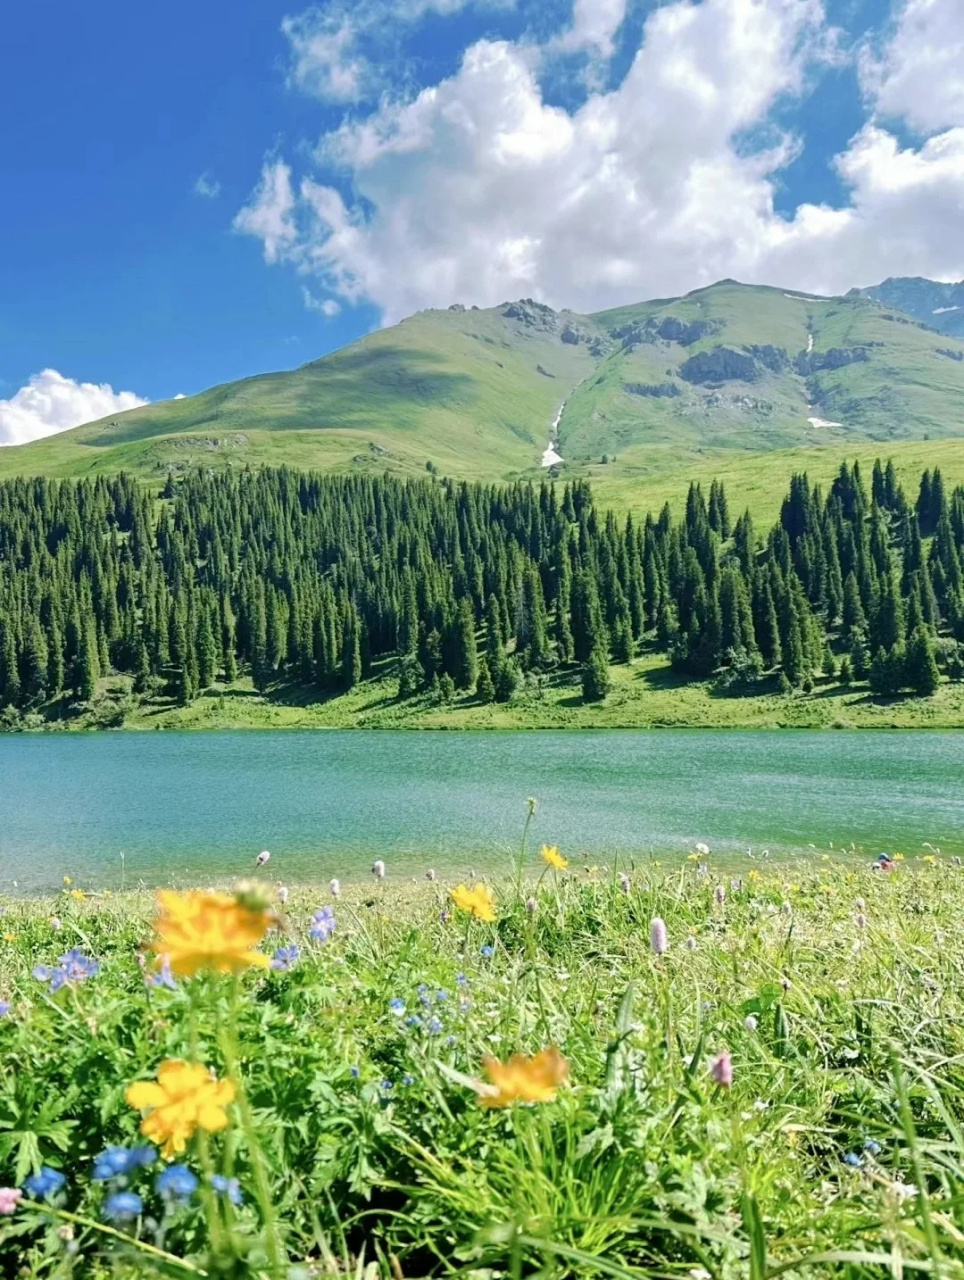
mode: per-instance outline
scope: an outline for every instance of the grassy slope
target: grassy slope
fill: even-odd
[[[588,317],[529,313],[529,320],[504,316],[503,310],[424,312],[299,369],[227,384],[185,399],[146,406],[30,445],[0,450],[0,477],[16,474],[74,475],[126,469],[155,480],[171,467],[280,464],[340,471],[364,468],[415,474],[430,461],[444,474],[471,479],[501,479],[537,474],[550,423],[566,400],[560,433],[567,474],[582,475],[593,460],[612,452],[631,463],[628,479],[669,451],[680,470],[702,450],[738,452],[830,445],[841,453],[875,440],[888,450],[904,440],[964,436],[964,363],[936,354],[939,347],[964,350],[964,344],[899,317],[868,299],[821,299],[726,281],[680,299],[646,303]],[[685,358],[717,346],[774,345],[793,357],[806,349],[810,333],[817,353],[836,347],[864,346],[871,359],[806,379],[793,372],[767,373],[754,383],[727,382],[718,387],[692,387],[675,376]],[[688,322],[707,318],[725,327],[687,348],[675,342],[641,343],[628,352],[606,331],[622,324],[669,316]],[[683,394],[665,400],[628,393],[625,384],[672,381]],[[578,345],[561,341],[570,320],[583,336]],[[841,422],[841,427],[813,428],[808,415]],[[588,347],[591,338],[603,339],[594,357]]]
[[[437,704],[427,695],[399,702],[393,660],[383,661],[372,678],[345,695],[320,700],[313,689],[283,688],[260,698],[246,680],[224,689],[218,685],[188,707],[180,707],[164,696],[127,710],[123,727],[135,730],[170,729],[320,728],[449,729],[549,729],[688,727],[749,728],[964,728],[964,683],[944,683],[933,698],[872,699],[865,684],[819,683],[811,694],[778,695],[777,690],[752,696],[723,696],[705,682],[680,680],[663,655],[648,654],[630,664],[611,667],[612,689],[604,704],[584,704],[577,673],[554,673],[542,687],[521,692],[508,704],[483,704],[463,695],[450,704]],[[129,687],[127,679],[114,677],[102,682],[101,723],[105,710]],[[90,728],[99,722],[95,713],[63,724],[69,730]]]

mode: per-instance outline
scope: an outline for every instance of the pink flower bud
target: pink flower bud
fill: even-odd
[[[733,1070],[731,1058],[728,1051],[723,1051],[713,1062],[711,1070],[712,1080],[721,1087],[731,1087],[733,1080]]]
[[[651,920],[650,934],[651,950],[658,956],[665,954],[669,948],[669,944],[666,926],[662,918],[656,917]]]

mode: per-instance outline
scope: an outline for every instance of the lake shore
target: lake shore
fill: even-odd
[[[812,692],[731,694],[718,691],[712,683],[681,679],[662,655],[649,655],[610,668],[612,688],[604,703],[584,703],[577,675],[555,675],[522,691],[508,703],[481,703],[473,696],[460,695],[443,704],[424,694],[400,702],[391,662],[380,664],[373,676],[344,695],[324,698],[311,687],[280,687],[259,695],[248,680],[211,688],[190,704],[182,707],[169,698],[133,699],[128,680],[118,677],[102,680],[92,708],[68,719],[57,706],[20,721],[13,728],[71,732],[106,728],[132,730],[317,729],[419,729],[456,730],[636,728],[964,729],[964,682],[943,682],[933,697],[874,698],[865,683],[817,682]]]

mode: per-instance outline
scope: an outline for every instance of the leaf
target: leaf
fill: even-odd
[[[741,1197],[741,1214],[750,1245],[749,1270],[750,1280],[766,1280],[767,1272],[767,1253],[765,1232],[762,1219],[755,1196],[746,1191]]]

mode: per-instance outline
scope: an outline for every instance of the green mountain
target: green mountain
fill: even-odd
[[[538,474],[551,438],[564,462],[563,473],[584,474],[606,454],[630,468],[651,467],[659,459],[679,465],[701,453],[880,444],[964,435],[964,344],[859,293],[832,299],[724,281],[681,298],[657,300],[584,317],[524,299],[489,309],[428,310],[295,370],[249,378],[188,397],[131,410],[30,445],[0,450],[0,474],[74,475],[125,468],[150,477],[196,465],[288,464],[332,470],[423,471],[428,463],[446,475],[491,479]]]
[[[895,309],[917,319],[931,328],[959,338],[964,338],[964,281],[956,283],[942,283],[919,277],[887,278],[879,285],[852,291],[848,296],[859,296],[875,300],[888,308]]]

